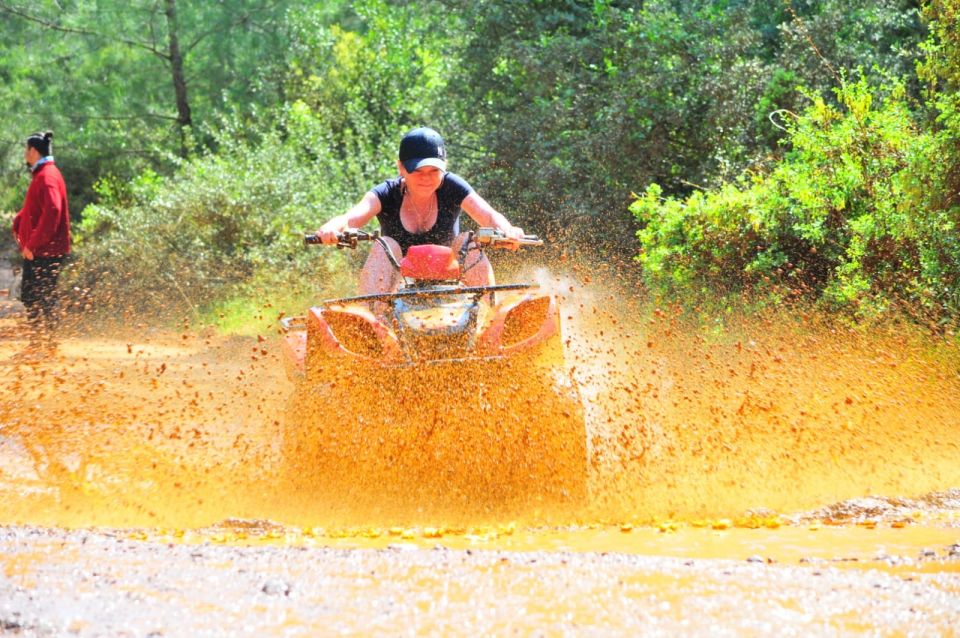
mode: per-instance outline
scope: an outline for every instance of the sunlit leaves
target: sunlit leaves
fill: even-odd
[[[815,98],[809,108],[789,123],[790,153],[766,174],[749,173],[721,188],[681,199],[661,197],[661,190],[654,184],[630,208],[644,228],[638,233],[645,276],[652,288],[668,295],[708,289],[721,294],[749,292],[777,299],[786,294],[831,303],[862,316],[882,313],[895,306],[924,319],[956,316],[958,309],[953,291],[959,275],[955,246],[945,245],[943,229],[950,226],[951,213],[929,205],[929,198],[914,187],[917,180],[936,174],[935,158],[927,158],[931,137],[917,126],[900,87],[872,87],[863,79],[838,89],[835,103]]]
[[[90,186],[107,173],[130,178],[145,167],[169,170],[168,155],[180,151],[181,139],[169,47],[172,27],[164,13],[170,4],[177,8],[177,23],[194,131],[185,131],[190,149],[217,146],[206,130],[222,108],[248,112],[254,105],[276,99],[268,80],[273,70],[282,66],[284,41],[279,36],[288,1],[229,0],[215,3],[179,2],[171,3],[155,0],[54,3],[48,2],[23,3],[5,0],[0,3],[0,78],[9,77],[10,82],[0,82],[1,133],[5,140],[20,140],[36,129],[54,129],[57,149],[77,213],[92,197]],[[20,159],[21,145],[9,143],[0,153]],[[0,187],[0,198],[8,193]]]

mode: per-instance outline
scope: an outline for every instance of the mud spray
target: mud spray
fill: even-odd
[[[821,507],[820,520],[843,520],[864,514],[849,500],[878,495],[889,511],[898,502],[948,516],[944,493],[960,485],[960,357],[951,342],[903,328],[862,332],[797,313],[722,318],[716,325],[686,325],[676,312],[637,301],[615,287],[580,275],[559,275],[543,270],[526,274],[562,298],[568,369],[580,388],[586,412],[589,498],[564,505],[482,499],[504,480],[519,485],[538,478],[514,473],[511,464],[529,438],[491,435],[484,440],[493,462],[482,469],[457,465],[456,455],[429,452],[412,440],[403,458],[356,458],[357,477],[376,465],[376,477],[360,482],[368,499],[310,492],[315,450],[296,460],[282,446],[291,419],[306,412],[320,423],[365,407],[368,422],[378,407],[355,388],[346,388],[340,399],[303,400],[291,409],[292,384],[285,379],[277,336],[268,330],[258,338],[228,338],[186,326],[178,333],[141,326],[125,335],[80,336],[63,341],[58,357],[36,363],[11,359],[21,346],[14,318],[4,319],[0,374],[0,523],[78,527],[101,526],[162,531],[220,527],[242,530],[323,530],[329,538],[413,529],[447,533],[554,526],[674,527],[688,525],[755,526],[800,519]],[[448,401],[463,378],[437,378],[406,398],[410,420],[447,435],[434,437],[448,446],[463,446],[462,431],[503,427],[504,419],[484,420],[484,407]],[[552,424],[527,418],[531,396],[521,381],[513,381],[496,399],[515,427],[548,437]],[[442,495],[443,480],[472,475],[476,490],[462,489],[439,508],[430,500],[403,502],[402,494]],[[567,471],[544,458],[547,474]],[[502,379],[480,379],[493,388]],[[396,426],[398,413],[383,418]]]
[[[377,372],[343,380],[342,386],[304,395],[285,377],[278,336],[267,327],[259,337],[227,337],[187,325],[178,331],[142,325],[123,332],[80,334],[63,340],[57,356],[36,362],[13,357],[24,345],[16,317],[0,317],[0,630],[29,635],[314,635],[318,633],[442,635],[568,635],[954,634],[960,612],[957,577],[960,566],[960,360],[953,340],[924,335],[905,326],[859,332],[798,311],[685,323],[678,312],[637,301],[593,272],[559,276],[544,270],[525,274],[562,298],[567,360],[563,371],[580,388],[586,423],[586,497],[543,485],[576,486],[585,473],[553,450],[569,450],[564,408],[543,410],[537,384],[478,371],[395,380]],[[333,450],[311,445],[311,426]]]

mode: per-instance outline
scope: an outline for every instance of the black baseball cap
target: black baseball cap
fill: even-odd
[[[444,171],[446,170],[446,154],[444,142],[439,133],[432,129],[425,127],[420,127],[410,131],[402,138],[399,149],[399,159],[407,172],[413,172],[422,166],[432,166]]]

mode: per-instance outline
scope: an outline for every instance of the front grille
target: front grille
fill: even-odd
[[[402,300],[396,301],[394,309],[394,322],[398,339],[407,358],[412,361],[428,361],[461,358],[473,352],[477,325],[478,307],[474,300],[457,299],[441,304]]]
[[[402,334],[400,341],[405,354],[412,360],[437,360],[461,358],[471,353],[473,349],[473,330],[456,333],[448,333],[442,332],[432,333],[409,331]]]

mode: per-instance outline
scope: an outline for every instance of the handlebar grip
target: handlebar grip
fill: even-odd
[[[494,228],[479,228],[474,235],[474,240],[478,245],[495,246],[499,245],[514,246],[541,246],[545,243],[537,235],[525,235],[521,238],[517,239],[508,238],[502,231]]]
[[[371,233],[359,230],[351,229],[338,234],[336,246],[339,248],[356,248],[359,241],[373,241],[380,237],[379,231],[375,231]],[[315,233],[310,233],[304,232],[303,237],[305,245],[319,245],[323,243],[319,235]]]

